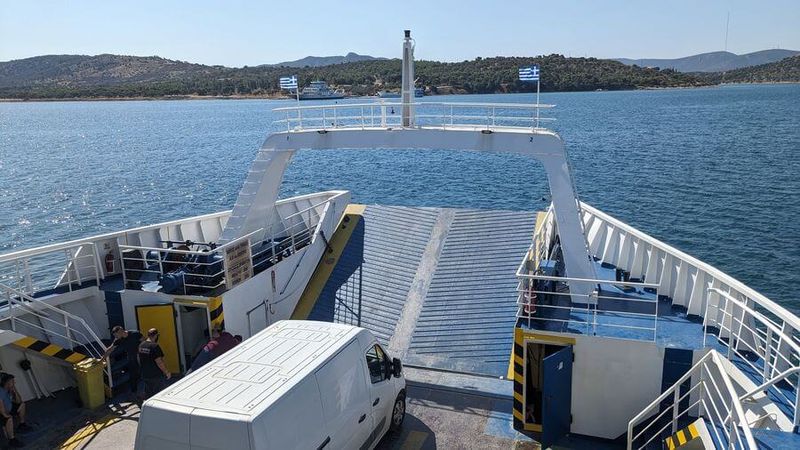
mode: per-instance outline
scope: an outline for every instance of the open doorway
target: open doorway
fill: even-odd
[[[183,366],[188,369],[205,344],[210,340],[210,323],[207,305],[193,305],[187,304],[175,303],[178,325],[180,332],[180,349]]]
[[[526,430],[541,432],[541,442],[543,448],[569,432],[571,420],[571,400],[572,366],[573,358],[572,345],[560,345],[530,341],[526,341],[525,350],[525,356],[524,425]]]

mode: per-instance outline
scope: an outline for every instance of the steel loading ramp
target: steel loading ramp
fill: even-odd
[[[393,355],[399,355],[407,364],[501,377],[506,374],[513,337],[517,297],[515,272],[530,243],[535,223],[535,213],[490,210],[351,205],[331,240],[331,251],[323,257],[292,318],[328,321],[357,325],[370,329]]]

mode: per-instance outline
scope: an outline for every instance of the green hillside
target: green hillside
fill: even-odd
[[[279,95],[278,78],[283,75],[297,74],[302,86],[315,79],[321,79],[354,95],[371,95],[383,89],[399,89],[401,74],[400,60],[371,60],[315,67],[293,68],[270,66],[231,68],[193,64],[154,57],[139,57],[110,55],[88,56],[56,55],[0,63],[0,98],[34,99],[151,97],[174,96],[262,96]],[[481,58],[455,63],[420,61],[416,62],[417,85],[424,86],[428,94],[447,93],[474,93],[529,92],[535,90],[535,84],[518,82],[517,67],[538,63],[542,69],[541,91],[585,91],[697,86],[708,84],[707,80],[691,74],[625,65],[616,61],[591,58],[569,58],[556,54],[532,58],[508,57]]]

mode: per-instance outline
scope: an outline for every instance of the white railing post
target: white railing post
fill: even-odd
[[[64,249],[64,252],[67,262],[65,273],[67,277],[67,283],[69,292],[72,292],[72,285],[73,281],[72,276],[72,272],[75,267],[75,261],[72,254],[71,249]],[[58,287],[58,281],[57,281],[55,287]]]
[[[11,296],[11,294],[9,290],[5,291],[6,295],[6,299],[8,307],[11,324],[12,331],[16,331],[15,312],[14,313],[15,306],[12,301]]]
[[[100,259],[96,244],[95,243],[91,243],[93,259],[93,265],[94,267],[96,284],[99,289],[100,283],[101,278],[100,271]],[[120,254],[120,266],[122,263],[121,252]]]
[[[707,340],[709,316],[708,312],[711,304],[711,293],[709,293],[707,301],[705,307],[702,326],[703,326],[703,348],[707,348]]]
[[[65,334],[67,342],[70,346],[71,347],[75,347],[71,345],[72,341],[69,323],[69,317],[65,314],[63,315],[64,319]]]
[[[793,425],[796,429],[800,423],[800,378],[799,376],[795,384],[795,395]]]
[[[679,412],[679,399],[680,387],[675,388],[673,396],[673,415],[671,427],[671,434],[675,434],[677,431]]]
[[[658,298],[659,298],[658,290],[657,287],[655,292],[656,300],[654,305],[655,309],[654,316],[654,327],[653,331],[654,337],[654,342],[657,342],[657,337],[658,327],[657,329],[658,321],[658,310],[659,302]]]
[[[30,271],[29,260],[28,258],[24,258],[22,262],[23,262],[24,278],[26,287],[28,293],[33,293],[34,291],[32,280],[32,276]]]
[[[765,354],[763,355],[764,363],[763,371],[762,376],[762,381],[765,382],[767,381],[770,375],[771,353],[772,331],[772,327],[767,327],[766,335],[765,350]]]

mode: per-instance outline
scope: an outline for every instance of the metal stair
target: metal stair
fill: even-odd
[[[0,294],[5,301],[0,307],[0,330],[5,336],[4,341],[24,350],[32,352],[59,363],[75,365],[89,358],[101,361],[107,347],[91,327],[83,318],[55,306],[39,298],[35,298],[21,291],[0,283]],[[108,393],[114,385],[113,374],[109,365],[104,365],[105,381]]]

